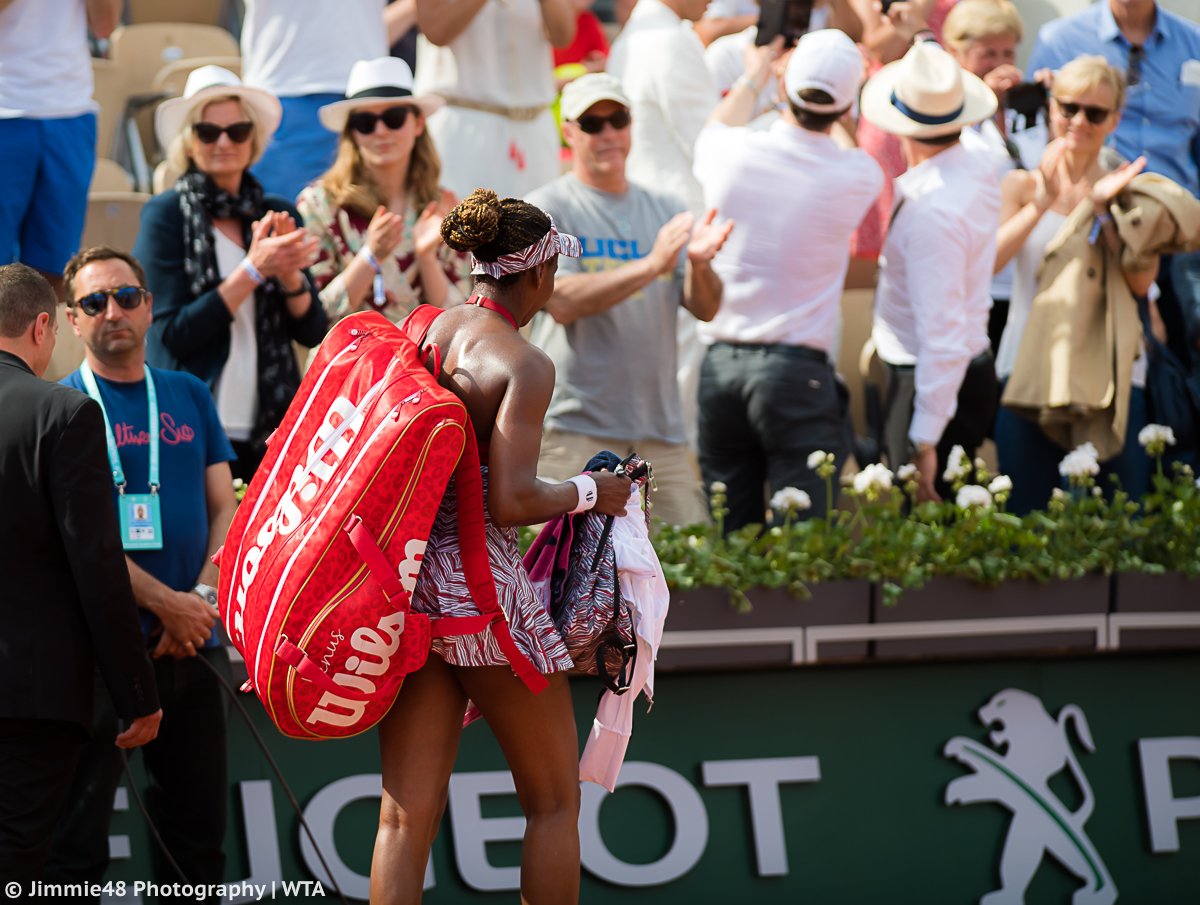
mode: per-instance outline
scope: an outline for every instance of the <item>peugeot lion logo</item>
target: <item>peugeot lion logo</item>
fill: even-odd
[[[979,905],[1023,905],[1026,891],[1047,852],[1084,883],[1072,898],[1073,905],[1109,905],[1117,900],[1117,891],[1105,865],[1083,829],[1095,806],[1092,790],[1072,748],[1067,729],[1069,722],[1077,739],[1090,754],[1095,748],[1085,715],[1077,705],[1066,705],[1053,719],[1038,697],[1015,688],[997,692],[977,713],[985,727],[997,726],[988,734],[993,748],[967,737],[953,737],[945,745],[942,753],[975,771],[950,781],[945,790],[946,805],[997,802],[1013,812],[999,867],[1002,888],[982,896]],[[1049,780],[1067,768],[1083,799],[1077,811],[1070,811],[1049,788]]]

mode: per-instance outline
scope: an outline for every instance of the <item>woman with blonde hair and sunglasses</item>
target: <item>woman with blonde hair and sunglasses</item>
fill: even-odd
[[[165,101],[156,111],[156,132],[176,171],[184,173],[172,189],[151,199],[144,208],[134,254],[142,263],[155,299],[154,319],[147,341],[148,363],[161,368],[187,371],[205,381],[214,395],[220,419],[239,459],[233,465],[233,476],[249,481],[266,450],[266,439],[279,424],[301,381],[292,343],[314,348],[324,337],[328,322],[306,269],[316,257],[316,242],[301,229],[299,213],[284,199],[267,195],[248,170],[259,158],[281,119],[280,102],[269,92],[244,85],[234,73],[216,66],[203,66],[190,74],[182,97]]]
[[[325,309],[334,321],[358,310],[379,310],[392,321],[400,321],[420,302],[446,308],[465,299],[470,280],[469,257],[446,246],[439,231],[443,217],[456,204],[452,194],[439,186],[440,161],[424,120],[444,104],[437,95],[413,95],[411,70],[403,60],[387,57],[357,63],[351,71],[345,100],[320,108],[322,125],[340,135],[337,158],[329,170],[300,193],[297,204],[309,233],[319,241],[319,257],[312,270]]]
[[[1003,384],[1012,376],[1038,285],[1038,274],[1049,247],[1078,206],[1088,201],[1094,209],[1097,241],[1120,242],[1108,217],[1108,206],[1145,167],[1145,157],[1127,163],[1104,145],[1118,124],[1125,95],[1125,76],[1100,56],[1080,56],[1063,67],[1054,78],[1049,113],[1051,139],[1037,169],[1010,171],[1002,182],[1001,221],[998,234],[995,267],[997,271],[1015,260],[1010,312],[997,355],[997,374]],[[1034,423],[1001,406],[995,432],[1001,471],[1011,475],[1015,487],[1008,508],[1021,513],[1043,506],[1060,482],[1058,464],[1065,452]],[[1147,417],[1143,388],[1146,368],[1144,353],[1134,364],[1124,451],[1102,463],[1097,485],[1108,486],[1107,474],[1117,474],[1124,489],[1138,497],[1148,482],[1148,460],[1135,441]],[[1135,297],[1147,297],[1157,272],[1157,262],[1149,270],[1105,272],[1104,279],[1123,279]]]

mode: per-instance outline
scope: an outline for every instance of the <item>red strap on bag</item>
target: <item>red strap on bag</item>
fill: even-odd
[[[281,638],[275,649],[275,654],[280,661],[296,670],[300,677],[315,684],[322,690],[352,701],[366,702],[393,697],[399,689],[405,677],[401,675],[393,675],[372,693],[364,693],[336,682],[324,671],[321,665],[306,655],[303,650],[285,638]]]
[[[482,481],[477,447],[472,431],[455,472],[460,551],[467,585],[473,599],[482,613],[494,616],[490,628],[502,652],[518,677],[535,695],[549,686],[548,680],[518,648],[512,638],[506,618],[498,603],[494,580],[486,547]]]
[[[351,542],[392,606],[398,605],[406,613],[411,611],[411,599],[399,579],[398,573],[390,566],[375,540],[367,530],[358,516],[354,515],[344,528]]]

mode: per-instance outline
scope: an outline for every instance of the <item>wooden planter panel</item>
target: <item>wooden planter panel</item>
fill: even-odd
[[[1071,581],[1040,584],[1029,581],[1011,581],[998,588],[980,587],[963,579],[937,578],[918,589],[905,592],[895,606],[883,606],[877,594],[873,609],[873,622],[882,625],[928,622],[965,622],[994,619],[1017,620],[1038,617],[1069,616],[1104,616],[1109,610],[1110,584],[1108,576],[1097,575]],[[874,642],[874,656],[879,659],[936,656],[979,655],[1034,652],[1093,651],[1097,649],[1097,632],[1093,629],[1047,630],[1043,627],[1015,633],[984,630],[977,634],[958,634],[935,637],[899,638],[882,638]]]
[[[1152,574],[1142,573],[1118,573],[1114,578],[1114,598],[1113,613],[1118,614],[1161,614],[1200,613],[1200,580],[1190,579],[1181,573]],[[1120,649],[1163,649],[1200,647],[1200,627],[1168,627],[1132,629],[1123,625],[1119,635]]]
[[[713,588],[694,589],[685,592],[673,591],[665,632],[713,632],[718,644],[699,641],[684,647],[662,647],[656,664],[662,669],[728,669],[791,666],[795,661],[794,642],[786,636],[786,631],[817,625],[867,624],[870,612],[871,587],[867,582],[847,581],[815,585],[810,599],[798,599],[785,590],[757,588],[748,592],[753,608],[745,614],[734,611],[724,590]],[[820,660],[865,658],[869,652],[865,640],[823,644]],[[739,631],[756,635],[756,640],[737,643]],[[766,640],[776,629],[781,630],[779,640]]]

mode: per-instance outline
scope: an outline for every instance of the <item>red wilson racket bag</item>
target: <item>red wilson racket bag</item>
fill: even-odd
[[[514,645],[496,595],[485,544],[482,493],[477,446],[466,408],[454,394],[440,386],[423,361],[430,352],[438,365],[436,347],[424,352],[418,347],[439,309],[420,305],[400,329],[376,312],[356,313],[336,323],[318,351],[238,509],[217,560],[220,570],[219,611],[231,640],[244,657],[249,678],[244,690],[255,689],[276,726],[287,736],[310,739],[346,737],[373,727],[392,707],[405,676],[424,665],[433,636],[492,631],[515,671],[535,693],[547,682]],[[431,527],[451,475],[456,475],[463,566],[480,616],[439,620],[411,611],[411,599]]]

